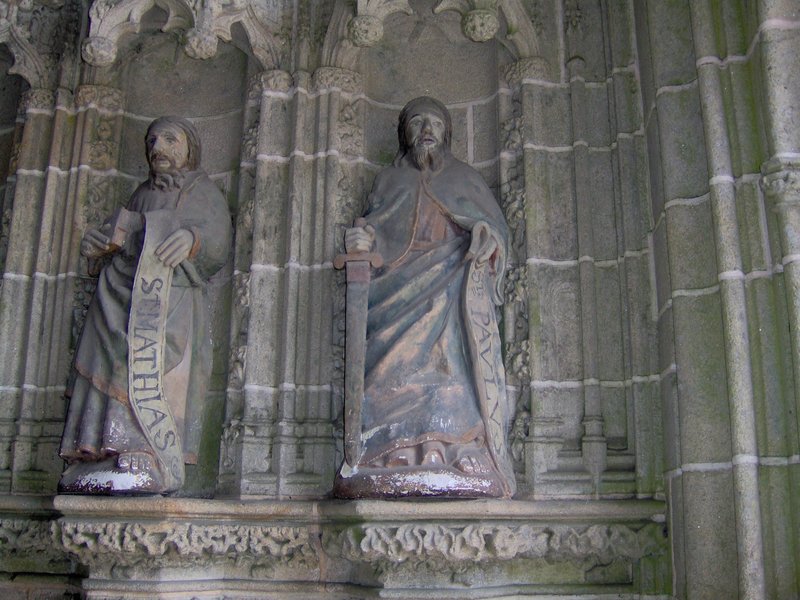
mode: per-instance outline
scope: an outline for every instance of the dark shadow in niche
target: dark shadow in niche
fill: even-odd
[[[24,123],[17,118],[19,105],[22,95],[30,87],[20,75],[8,74],[14,63],[14,57],[5,45],[0,45],[0,271],[4,271],[6,259],[11,216],[13,212],[17,150],[22,137]]]

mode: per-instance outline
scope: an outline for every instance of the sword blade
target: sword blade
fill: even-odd
[[[347,262],[346,321],[345,400],[344,413],[344,450],[346,462],[353,468],[357,465],[362,453],[361,433],[362,421],[362,408],[364,396],[364,387],[368,302],[370,271],[370,261],[358,261]]]

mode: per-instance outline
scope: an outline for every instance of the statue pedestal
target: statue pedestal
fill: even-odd
[[[114,598],[171,593],[191,596],[240,598],[279,594],[282,598],[301,593],[304,598],[351,598],[371,595],[373,587],[392,597],[463,597],[467,588],[483,598],[525,593],[554,593],[568,589],[574,598],[599,594],[645,595],[662,586],[669,572],[663,503],[655,501],[505,501],[501,500],[395,501],[256,501],[115,497],[59,496],[32,516],[33,500],[17,499],[0,507],[0,532],[15,529],[17,542],[6,543],[0,550],[0,565],[31,548],[31,565],[59,564],[61,576],[85,576],[80,585],[87,598]]]

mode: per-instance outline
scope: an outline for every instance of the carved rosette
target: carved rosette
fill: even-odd
[[[356,14],[350,21],[347,28],[350,41],[357,46],[362,47],[374,46],[383,38],[384,30],[383,21],[389,16],[395,13],[413,14],[413,10],[410,6],[408,0],[358,0]]]

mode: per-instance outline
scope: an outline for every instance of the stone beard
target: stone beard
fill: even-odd
[[[450,154],[451,120],[445,107],[432,98],[417,98],[401,111],[398,128],[400,149],[392,165],[377,175],[364,217],[375,238],[371,251],[381,254],[385,265],[373,271],[369,287],[363,407],[359,434],[361,449],[358,465],[343,464],[337,476],[334,492],[341,497],[511,497],[516,487],[506,444],[509,410],[494,306],[500,303],[508,230],[497,203],[479,173]]]

